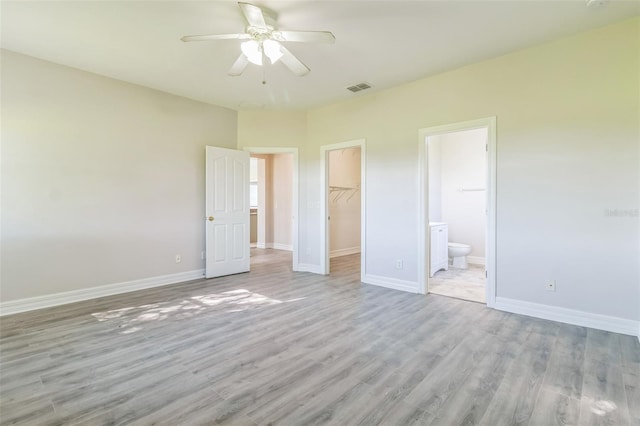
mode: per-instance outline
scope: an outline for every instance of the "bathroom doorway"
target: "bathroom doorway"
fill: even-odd
[[[423,253],[422,284],[423,293],[432,293],[482,303],[493,306],[495,299],[495,118],[491,118],[420,130],[420,161],[422,174],[421,233]]]

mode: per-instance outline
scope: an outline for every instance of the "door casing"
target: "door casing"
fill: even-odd
[[[361,204],[361,216],[360,220],[361,230],[361,263],[360,267],[361,279],[363,282],[366,274],[366,164],[366,139],[358,139],[339,143],[321,146],[320,164],[321,172],[320,213],[321,218],[320,225],[320,270],[322,274],[328,275],[330,272],[330,251],[329,218],[329,151],[338,150],[348,148],[360,147],[360,161],[361,171],[360,182]]]
[[[299,271],[299,219],[299,162],[298,148],[288,147],[244,147],[243,150],[251,154],[291,154],[293,158],[292,195],[292,267],[293,271]]]
[[[427,137],[480,128],[487,128],[487,148],[486,153],[487,157],[487,191],[486,200],[487,215],[485,263],[486,271],[486,303],[488,307],[494,307],[496,298],[496,116],[420,129],[418,133],[419,149],[418,163],[419,175],[419,184],[418,197],[419,201],[418,264],[418,292],[425,295],[428,290],[428,285],[430,249],[428,235],[429,213],[428,172],[428,162]]]

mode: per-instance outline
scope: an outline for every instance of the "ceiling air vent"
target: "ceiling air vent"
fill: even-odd
[[[364,82],[359,84],[348,87],[346,88],[349,90],[354,93],[357,92],[367,89],[372,88],[370,87],[372,86],[367,83]]]

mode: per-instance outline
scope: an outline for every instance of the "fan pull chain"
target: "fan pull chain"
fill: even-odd
[[[266,67],[263,66],[262,68],[263,72],[263,77],[262,84],[265,85],[266,85]]]

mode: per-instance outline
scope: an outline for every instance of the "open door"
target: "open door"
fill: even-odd
[[[249,152],[206,146],[206,182],[205,186],[206,224],[206,278],[210,278],[250,271],[250,250],[249,245],[250,231],[249,182]]]

